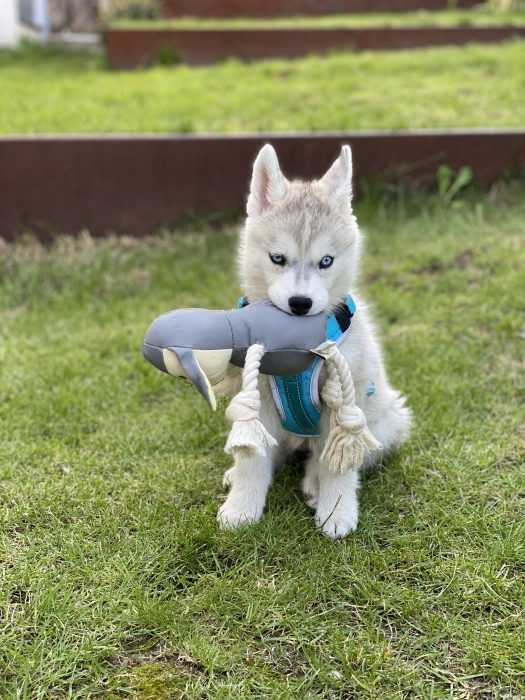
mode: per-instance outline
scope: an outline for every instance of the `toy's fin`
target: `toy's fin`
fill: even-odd
[[[194,350],[194,355],[197,361],[205,373],[210,382],[214,386],[223,380],[227,373],[228,366],[232,357],[232,349],[214,349],[212,350]]]
[[[168,373],[173,376],[185,377],[191,381],[206,400],[215,412],[217,405],[217,401],[211,383],[217,384],[224,378],[231,355],[231,350],[193,350],[186,348],[174,348],[162,349],[164,364]]]

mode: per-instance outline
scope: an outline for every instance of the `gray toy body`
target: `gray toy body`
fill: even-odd
[[[313,351],[325,341],[326,327],[326,316],[322,314],[310,316],[293,316],[282,311],[267,300],[232,311],[214,311],[202,309],[184,309],[170,312],[157,318],[150,327],[145,337],[143,348],[144,357],[160,370],[176,376],[183,376],[190,380],[215,409],[216,403],[212,387],[224,378],[229,363],[243,368],[247,349],[254,344],[262,344],[266,351],[261,363],[261,372],[275,376],[299,374],[309,368],[316,356]]]

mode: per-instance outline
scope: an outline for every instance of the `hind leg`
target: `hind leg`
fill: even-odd
[[[383,446],[383,450],[366,455],[363,467],[368,468],[374,466],[377,462],[387,454],[401,446],[409,438],[412,420],[410,409],[405,404],[405,397],[398,392],[392,390],[392,395],[382,411],[368,417],[368,427],[376,438]]]

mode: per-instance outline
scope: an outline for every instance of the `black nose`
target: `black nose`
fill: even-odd
[[[293,314],[298,315],[306,315],[312,306],[312,299],[302,296],[294,296],[289,298],[289,306]]]

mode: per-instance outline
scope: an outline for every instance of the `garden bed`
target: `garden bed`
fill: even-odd
[[[104,37],[109,65],[117,69],[127,69],[155,64],[160,62],[177,63],[181,62],[192,65],[205,65],[233,57],[244,60],[258,60],[272,58],[296,58],[312,54],[324,54],[335,51],[379,51],[455,45],[459,46],[471,43],[498,43],[514,38],[525,38],[525,26],[508,25],[504,26],[411,27],[342,29],[330,28],[313,29],[299,28],[257,29],[250,28],[242,29],[106,29]]]
[[[525,107],[522,97],[523,47],[519,41],[500,46],[433,49],[415,52],[346,54],[293,61],[274,61],[247,65],[233,61],[207,68],[156,68],[126,73],[109,72],[97,56],[26,46],[17,51],[0,52],[2,84],[10,99],[0,113],[0,133],[9,136],[0,142],[0,191],[4,194],[0,236],[13,237],[29,228],[47,237],[57,230],[75,232],[85,227],[100,235],[112,229],[141,236],[159,225],[173,224],[191,213],[203,214],[242,207],[253,157],[263,141],[275,142],[291,175],[317,176],[345,141],[353,143],[358,184],[379,178],[395,182],[434,184],[438,167],[445,163],[455,170],[470,165],[478,182],[486,187],[502,176],[519,174],[523,168]],[[475,130],[488,122],[515,130]],[[158,131],[157,135],[133,137],[133,133]],[[437,131],[418,133],[420,127],[437,127]],[[462,131],[448,133],[448,127],[464,127]]]
[[[378,181],[423,186],[435,183],[438,167],[445,164],[455,171],[465,166],[471,168],[475,182],[485,188],[504,176],[521,175],[525,169],[525,130],[511,131],[388,133],[346,133],[318,135],[184,136],[160,137],[10,138],[0,140],[0,190],[3,194],[3,208],[0,223],[0,236],[9,239],[28,229],[47,239],[53,231],[76,232],[85,228],[98,236],[112,231],[133,235],[143,235],[156,228],[172,225],[191,215],[206,216],[224,210],[240,211],[245,200],[252,162],[259,148],[269,140],[277,148],[285,170],[290,176],[315,177],[324,171],[345,142],[353,146],[357,187],[369,181]]]

